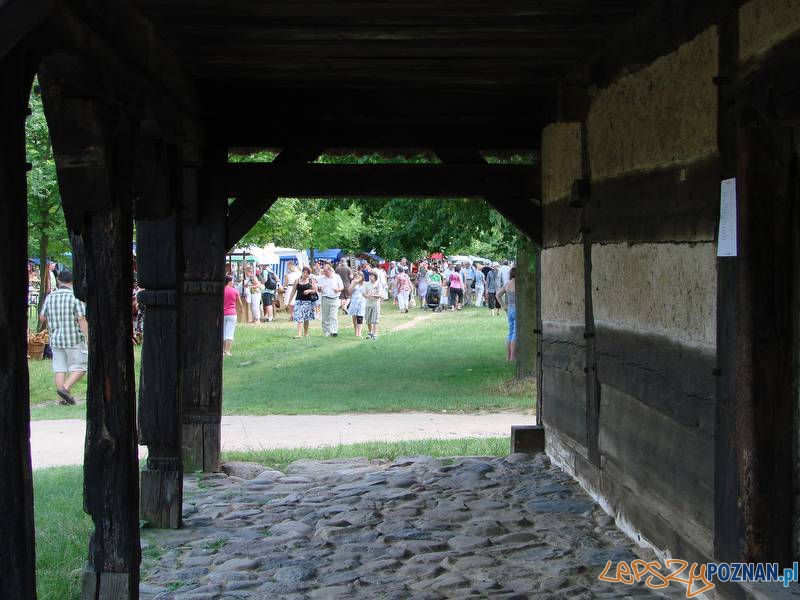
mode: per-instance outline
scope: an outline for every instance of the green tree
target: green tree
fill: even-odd
[[[38,256],[40,263],[40,279],[41,283],[40,308],[48,288],[48,280],[47,265],[48,257],[61,257],[71,248],[61,205],[56,169],[47,122],[45,117],[38,85],[35,85],[30,98],[31,114],[26,123],[26,146],[28,159],[32,165],[28,178],[28,248],[30,256]]]
[[[263,246],[271,242],[279,246],[298,248],[305,248],[311,236],[311,227],[306,210],[303,205],[304,201],[294,198],[279,198],[240,241],[238,245],[245,246],[249,245],[258,246]]]

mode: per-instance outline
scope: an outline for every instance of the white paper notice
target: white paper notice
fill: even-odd
[[[736,194],[736,179],[732,178],[721,181],[720,212],[720,216],[718,236],[718,257],[732,257],[737,256],[737,217]]]

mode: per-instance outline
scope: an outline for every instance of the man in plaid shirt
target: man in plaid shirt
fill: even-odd
[[[88,362],[88,352],[86,342],[88,335],[88,325],[85,315],[85,304],[73,296],[72,273],[63,270],[57,277],[57,289],[50,293],[45,300],[40,320],[47,324],[50,334],[49,341],[53,354],[53,368],[57,393],[62,399],[62,404],[74,405],[76,401],[69,391],[86,373]]]

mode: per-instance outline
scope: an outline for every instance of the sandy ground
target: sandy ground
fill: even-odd
[[[529,412],[501,412],[481,414],[415,413],[321,415],[224,416],[222,422],[222,444],[224,450],[244,449],[310,447],[372,441],[395,441],[431,438],[444,439],[502,436],[510,435],[510,426],[532,424],[535,417]],[[34,469],[56,466],[82,464],[86,421],[74,419],[59,420],[31,422],[32,463]],[[140,457],[146,456],[146,448],[140,446]]]

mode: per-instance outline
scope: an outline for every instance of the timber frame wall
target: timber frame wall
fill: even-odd
[[[790,563],[797,558],[797,433],[798,201],[798,113],[800,105],[796,75],[800,67],[800,3],[754,0],[746,3],[701,3],[679,15],[654,7],[626,31],[630,39],[651,38],[652,42],[626,55],[613,43],[583,70],[577,68],[566,86],[580,101],[564,108],[561,121],[545,128],[542,139],[544,248],[542,252],[542,397],[549,455],[577,478],[629,532],[669,556],[700,563],[716,560]],[[738,206],[738,258],[716,258],[720,181],[737,176]],[[716,590],[732,597],[745,594],[739,587]]]
[[[787,563],[798,558],[798,324],[800,92],[800,7],[797,0],[614,1],[590,14],[583,0],[533,3],[544,11],[546,23],[522,19],[535,43],[513,42],[532,63],[514,58],[508,70],[496,73],[492,56],[430,73],[412,57],[430,58],[423,47],[411,48],[400,87],[380,70],[367,72],[381,87],[366,119],[353,108],[363,96],[364,72],[341,70],[353,96],[331,104],[337,111],[302,120],[315,98],[271,106],[298,110],[286,124],[279,109],[251,128],[257,93],[232,110],[227,86],[207,85],[205,106],[182,61],[229,51],[253,57],[246,45],[229,47],[226,33],[182,58],[162,40],[149,18],[167,17],[162,30],[188,42],[196,25],[219,34],[214,13],[198,16],[189,0],[170,0],[163,14],[157,0],[8,0],[0,6],[0,191],[6,211],[0,225],[0,334],[5,340],[0,355],[0,597],[28,600],[36,597],[27,368],[25,357],[26,239],[24,124],[30,87],[37,72],[52,137],[64,210],[73,247],[76,295],[87,301],[90,336],[84,507],[95,522],[81,591],[85,600],[138,598],[140,517],[156,527],[181,527],[182,473],[219,469],[222,386],[221,327],[224,254],[281,193],[449,196],[481,196],[541,247],[537,374],[549,455],[581,481],[629,531],[671,556],[692,561],[739,560]],[[427,148],[445,164],[348,167],[307,164],[329,147],[369,147]],[[138,269],[149,320],[137,395],[129,330],[133,223],[139,240]],[[739,257],[716,259],[720,180],[737,176]],[[480,10],[495,10],[493,35],[521,19],[510,4],[465,2],[459,27],[469,28]],[[478,150],[496,148],[541,151],[541,168],[487,164]],[[228,148],[250,144],[283,149],[270,165],[230,166]],[[304,86],[306,75],[337,91],[337,77],[300,59],[299,72],[277,71],[280,84]],[[256,60],[227,75],[241,84],[252,73],[274,73]],[[478,27],[477,51],[506,43]],[[587,56],[584,36],[605,44],[565,75],[578,56]],[[245,10],[296,10],[276,3],[241,3]],[[145,469],[138,473],[137,441],[150,449]],[[549,48],[551,23],[562,28],[562,44]],[[219,68],[199,60],[194,77]],[[270,89],[262,80],[252,82],[254,92]],[[722,594],[742,596],[741,588],[724,588]],[[363,27],[386,16],[366,16]]]

